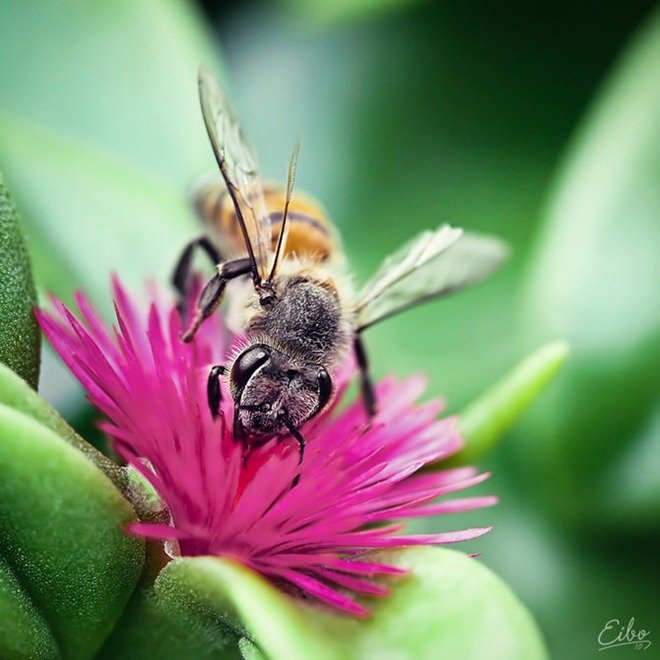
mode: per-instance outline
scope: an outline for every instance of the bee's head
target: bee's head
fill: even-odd
[[[254,344],[242,352],[234,362],[229,373],[230,390],[235,403],[239,407],[238,418],[243,428],[249,433],[257,435],[284,433],[288,427],[299,428],[304,422],[318,413],[329,401],[332,391],[332,381],[324,367],[317,365],[304,365],[273,348],[263,344]]]

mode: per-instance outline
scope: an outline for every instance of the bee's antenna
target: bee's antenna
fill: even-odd
[[[270,273],[266,281],[271,283],[275,274],[282,251],[285,239],[286,228],[289,208],[294,186],[297,169],[299,151],[300,149],[300,141],[298,138],[289,161],[287,179],[286,198],[282,218],[279,237],[273,262]]]

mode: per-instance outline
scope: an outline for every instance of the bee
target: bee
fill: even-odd
[[[193,254],[199,249],[208,255],[217,271],[203,288],[182,340],[191,341],[201,323],[216,311],[230,282],[235,305],[241,312],[240,324],[249,344],[230,363],[211,366],[208,378],[208,403],[213,417],[218,417],[221,400],[220,380],[226,377],[234,404],[234,436],[242,441],[247,452],[252,443],[290,434],[298,443],[300,463],[303,459],[305,443],[300,427],[326,407],[333,395],[332,375],[352,350],[360,373],[361,394],[368,419],[376,415],[377,403],[361,333],[383,320],[426,301],[450,295],[491,275],[507,256],[507,246],[498,238],[471,234],[445,224],[435,230],[423,232],[390,256],[357,294],[349,287],[338,233],[319,205],[305,195],[293,192],[298,160],[298,148],[291,155],[285,188],[262,183],[255,158],[225,95],[211,76],[201,68],[198,80],[201,107],[205,126],[221,176],[219,181],[200,188],[194,203],[207,231],[185,247],[173,275],[173,283],[184,302],[191,287]]]

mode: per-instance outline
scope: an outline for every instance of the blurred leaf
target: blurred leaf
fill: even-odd
[[[128,485],[128,473],[117,465],[87,442],[75,432],[59,414],[17,375],[6,367],[0,364],[0,404],[10,407],[32,418],[47,428],[53,431],[71,445],[82,452],[85,456],[104,472],[122,492],[126,492]]]
[[[605,505],[598,508],[596,515],[600,523],[627,533],[660,529],[660,462],[660,403],[655,409],[647,425],[635,440],[626,447],[616,464],[604,474],[598,488],[598,496]]]
[[[636,343],[657,335],[660,319],[660,302],[656,285],[660,278],[660,261],[657,257],[660,243],[660,83],[654,66],[660,58],[660,13],[656,13],[621,58],[585,120],[568,152],[549,202],[530,294],[534,322],[548,333],[559,333],[570,338],[576,351],[591,353],[610,351],[619,352]]]
[[[61,657],[56,642],[46,622],[31,601],[27,593],[23,590],[5,562],[0,556],[0,657],[7,658],[21,658],[48,659]]]
[[[483,455],[492,449],[498,440],[505,434],[536,399],[563,366],[568,356],[568,345],[563,342],[555,342],[539,349],[525,359],[500,381],[491,387],[463,410],[459,418],[459,427],[465,440],[465,448],[458,454],[447,463],[466,463],[480,460]]]
[[[575,350],[586,353],[620,352],[657,334],[660,324],[660,298],[657,294],[657,283],[660,279],[660,221],[660,82],[655,66],[660,59],[660,13],[656,13],[618,63],[570,148],[548,205],[545,228],[540,239],[530,296],[534,323],[546,334],[554,333],[569,337]]]
[[[146,277],[154,277],[161,281],[166,280],[188,233],[195,227],[187,201],[172,188],[165,186],[101,153],[81,144],[7,118],[0,117],[0,161],[17,202],[22,211],[35,266],[35,277],[40,288],[52,291],[62,298],[69,299],[74,288],[78,285],[97,302],[107,301],[109,273],[116,269],[128,286],[142,286]]]
[[[552,400],[536,418],[538,442],[524,448],[529,463],[533,462],[542,473],[562,474],[563,485],[555,499],[567,510],[582,515],[575,503],[583,503],[587,515],[592,503],[584,497],[594,479],[615,460],[622,447],[641,431],[657,401],[660,364],[660,258],[660,78],[656,72],[660,54],[660,12],[656,12],[618,63],[569,150],[548,207],[529,292],[529,319],[534,337],[563,336],[569,341],[574,356]]]
[[[176,560],[167,565],[155,583],[157,593],[169,592],[178,594],[173,602],[193,601],[197,607],[204,606],[215,609],[219,615],[227,610],[235,612],[265,655],[275,660],[396,657],[425,657],[474,659],[545,658],[546,654],[538,631],[530,615],[506,586],[482,564],[456,552],[432,547],[383,552],[382,557],[413,572],[393,584],[391,596],[368,602],[373,615],[364,621],[336,614],[324,608],[287,596],[251,570],[232,560],[208,557]]]
[[[48,623],[65,658],[86,658],[92,656],[104,641],[126,604],[140,574],[144,559],[144,543],[125,534],[122,526],[135,517],[132,508],[110,481],[78,451],[67,444],[54,432],[14,409],[0,405],[0,532],[2,556],[23,589]]]
[[[36,303],[36,296],[29,258],[20,221],[14,205],[6,188],[2,174],[0,172],[0,361],[6,364],[36,388],[38,383],[40,358],[40,333],[32,310]]]
[[[291,13],[314,26],[323,27],[328,27],[336,24],[375,18],[385,14],[389,14],[420,2],[420,0],[283,0]]]
[[[53,3],[48,0],[28,2],[0,2],[0,108],[24,120],[45,125],[55,131],[110,150],[127,162],[182,188],[212,163],[197,101],[196,72],[200,64],[213,65],[218,55],[193,3],[182,0],[120,0],[111,3],[74,0]],[[94,211],[89,208],[87,222],[94,224]]]

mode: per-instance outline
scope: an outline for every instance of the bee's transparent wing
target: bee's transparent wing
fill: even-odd
[[[260,280],[265,279],[271,259],[271,226],[264,200],[263,185],[259,175],[257,160],[248,142],[244,137],[236,116],[226,96],[212,76],[205,69],[200,68],[198,80],[201,107],[208,135],[219,167],[234,204],[238,207],[237,215],[240,223],[242,215],[242,229],[246,243],[246,249],[253,262]]]
[[[443,224],[439,229],[422,233],[386,259],[375,275],[364,287],[358,297],[356,308],[357,329],[362,330],[382,320],[426,301],[447,296],[481,281],[493,273],[508,256],[508,248],[504,242],[495,237],[466,233],[459,229]]]

